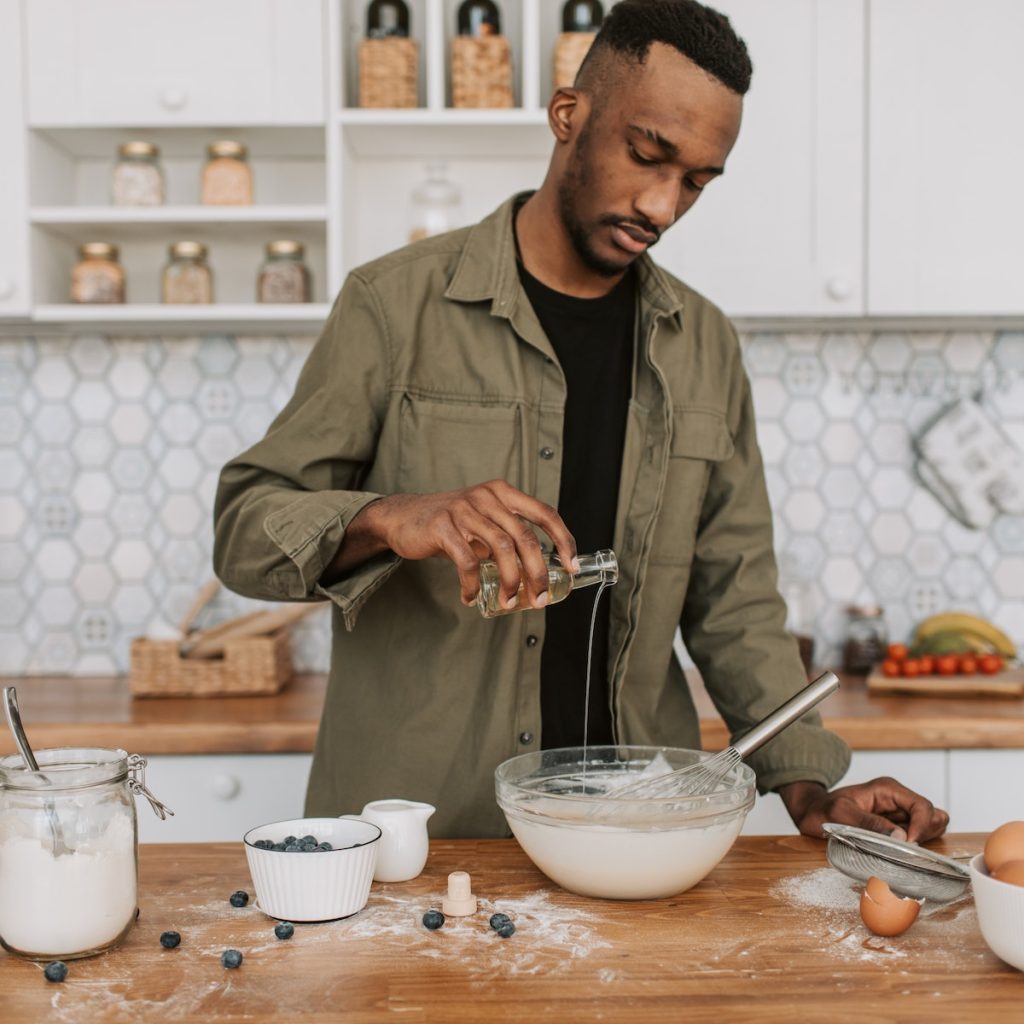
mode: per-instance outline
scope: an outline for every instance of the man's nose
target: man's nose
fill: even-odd
[[[661,233],[671,226],[684,212],[681,206],[681,181],[674,175],[651,185],[638,196],[634,204],[637,212],[648,220]]]

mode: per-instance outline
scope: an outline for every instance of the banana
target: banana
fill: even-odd
[[[964,647],[984,653],[991,650],[1007,658],[1016,658],[1016,647],[1007,635],[997,627],[983,619],[969,613],[961,612],[948,612],[929,617],[919,624],[914,634],[914,645],[918,646],[927,643],[930,638],[945,634],[956,634],[962,639],[961,651]]]
[[[942,630],[915,639],[911,647],[912,656],[931,655],[960,654],[972,651],[980,653],[989,653],[992,649],[986,644],[979,642],[977,638],[970,638],[963,633],[951,630]]]

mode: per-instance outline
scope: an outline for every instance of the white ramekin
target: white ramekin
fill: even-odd
[[[969,866],[979,925],[983,938],[993,953],[1006,963],[1024,972],[1024,887],[992,879],[985,865],[983,854],[979,854],[970,861]]]

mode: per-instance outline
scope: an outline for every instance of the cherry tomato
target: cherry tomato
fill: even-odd
[[[920,667],[917,659],[910,659],[908,658],[902,662],[902,675],[905,677],[914,677],[920,674]]]
[[[932,675],[935,671],[935,660],[934,656],[929,655],[925,655],[918,658],[919,672],[922,675]]]
[[[885,659],[881,665],[881,670],[883,675],[890,678],[900,676],[901,672],[901,665],[899,661],[892,659]]]
[[[986,654],[979,659],[979,668],[982,673],[988,675],[992,675],[997,673],[1003,669],[1003,660],[1001,656],[994,654]]]
[[[962,655],[959,660],[959,670],[961,674],[968,675],[972,675],[978,673],[978,659],[973,655]]]
[[[901,661],[907,658],[908,654],[908,647],[904,644],[889,644],[887,648],[887,659],[892,660]]]
[[[936,660],[936,667],[938,674],[945,676],[955,675],[959,667],[959,659],[957,655],[945,655],[939,656]]]

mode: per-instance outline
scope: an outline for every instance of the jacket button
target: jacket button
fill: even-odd
[[[528,648],[532,648],[536,646],[538,642],[537,636],[531,634],[526,637],[526,645]]]
[[[550,460],[554,457],[555,453],[553,449],[548,447],[541,448],[539,453],[541,458],[546,460]]]
[[[533,740],[533,734],[528,731],[523,731],[519,736],[519,742],[524,745],[530,744]]]

